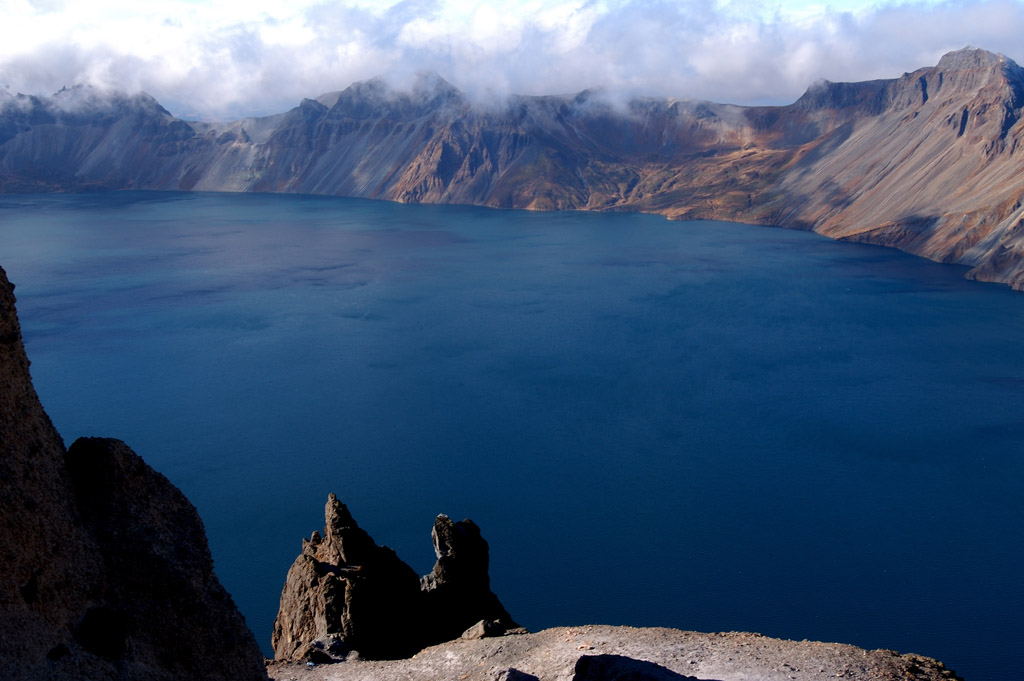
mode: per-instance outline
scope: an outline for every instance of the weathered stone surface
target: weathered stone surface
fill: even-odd
[[[426,646],[456,638],[478,624],[480,637],[501,635],[517,626],[489,587],[488,546],[473,521],[452,522],[446,515],[437,516],[432,534],[438,560],[430,574],[420,579],[390,548],[377,546],[369,535],[356,524],[346,506],[331,493],[326,504],[324,537],[314,532],[287,573],[272,639],[275,660],[329,661],[325,658],[340,659],[355,651],[364,659],[391,659],[407,657]],[[330,639],[334,652],[324,656],[324,639]]]
[[[9,680],[259,679],[265,677],[261,654],[233,603],[215,576],[202,525],[193,507],[172,484],[148,466],[123,443],[113,440],[80,440],[67,451],[33,390],[14,306],[13,288],[0,268],[0,563],[0,675]]]
[[[360,661],[309,668],[299,663],[273,663],[268,667],[271,677],[279,681],[395,681],[413,679],[449,679],[465,681],[494,681],[498,679],[542,679],[546,681],[572,681],[582,657],[599,657],[591,671],[605,674],[617,669],[649,674],[659,679],[700,679],[704,681],[822,681],[833,678],[848,681],[954,681],[960,678],[935,659],[887,650],[867,650],[845,644],[780,640],[746,632],[704,633],[658,628],[583,626],[551,629],[522,636],[453,641],[425,649],[410,659],[391,661]],[[588,668],[595,660],[582,663]]]
[[[460,638],[468,640],[473,640],[510,634],[520,634],[527,633],[525,629],[518,627],[513,627],[500,620],[480,620],[462,633]]]
[[[281,596],[279,613],[274,626],[272,645],[276,659],[309,659],[315,649],[313,642],[328,636],[335,637],[335,647],[339,652],[355,650],[363,657],[381,659],[405,657],[419,650],[421,637],[418,624],[421,620],[419,580],[414,571],[397,557],[391,549],[377,546],[369,535],[356,524],[346,507],[331,493],[325,508],[326,525],[323,539],[315,532],[310,540],[304,540],[302,553],[289,569]]]
[[[7,677],[14,679],[55,678],[71,652],[72,628],[84,615],[92,585],[96,583],[102,566],[102,559],[85,529],[76,520],[76,512],[63,459],[64,445],[43,409],[32,385],[14,304],[13,288],[0,268],[0,482],[0,622],[0,662]]]
[[[495,681],[540,681],[539,678],[533,675],[523,673],[513,667],[502,671],[495,677]]]
[[[468,519],[456,523],[443,513],[436,518],[432,532],[436,561],[431,573],[422,578],[421,583],[425,603],[424,608],[430,621],[428,645],[458,638],[469,628],[481,623],[480,637],[499,635],[518,626],[504,608],[495,594],[490,590],[489,569],[489,548],[477,525]]]
[[[150,679],[259,679],[263,673],[263,658],[239,611],[213,572],[213,563],[200,517],[185,495],[120,440],[83,437],[72,444],[65,455],[72,489],[82,522],[98,548],[103,564],[100,576],[101,591],[92,595],[85,618],[79,623],[77,637],[86,649],[118,665],[130,664]]]

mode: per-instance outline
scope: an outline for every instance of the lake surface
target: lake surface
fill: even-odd
[[[588,623],[670,626],[704,631],[747,630],[785,638],[837,641],[935,656],[972,681],[1009,678],[1019,671],[1024,626],[1024,297],[1000,286],[965,282],[962,271],[878,247],[836,243],[809,233],[714,222],[675,223],[650,215],[511,212],[296,196],[148,193],[0,197],[0,262],[13,280],[37,392],[67,443],[84,434],[122,438],[188,494],[204,518],[218,572],[266,651],[285,573],[307,535],[322,528],[325,497],[335,491],[377,542],[391,546],[422,575],[433,563],[430,531],[435,514],[474,518],[491,545],[492,585],[516,620],[531,629]]]

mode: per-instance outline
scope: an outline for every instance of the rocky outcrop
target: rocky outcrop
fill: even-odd
[[[453,639],[469,631],[468,637],[497,636],[517,627],[489,586],[487,545],[473,521],[452,522],[446,515],[437,516],[432,534],[438,559],[431,573],[421,579],[389,548],[376,545],[370,536],[356,524],[346,506],[331,493],[326,504],[324,535],[314,532],[287,573],[272,639],[275,659],[326,662],[357,657],[368,659],[392,659],[408,657],[426,646]]]
[[[432,571],[420,580],[425,612],[428,622],[424,644],[431,645],[463,636],[480,638],[500,634],[517,626],[490,588],[489,571],[489,548],[477,525],[468,519],[456,523],[443,513],[436,518],[432,532],[433,545],[437,559]]]
[[[274,625],[272,644],[276,659],[305,659],[320,661],[345,657],[355,649],[364,657],[385,659],[408,656],[418,650],[420,611],[418,576],[391,549],[377,546],[369,535],[356,524],[345,506],[332,494],[326,503],[324,536],[314,532],[310,540],[303,540],[302,552],[288,571],[281,597],[279,612]]]
[[[732,681],[820,681],[827,679],[845,679],[851,681],[954,681],[961,678],[934,659],[888,650],[867,650],[845,644],[780,640],[756,634],[735,632],[710,634],[669,629],[594,626],[547,629],[538,633],[498,639],[460,640],[428,648],[412,658],[388,662],[355,661],[344,664],[308,667],[298,663],[270,663],[270,677],[282,681],[395,681],[409,679],[459,679],[463,681],[559,681],[613,679]]]
[[[0,668],[5,679],[104,680],[265,679],[262,655],[233,602],[216,578],[201,521],[183,494],[118,440],[81,439],[67,451],[33,390],[14,306],[13,288],[0,268],[0,480]]]
[[[395,92],[378,78],[303,103],[285,114],[224,124],[187,123],[174,118],[150,97],[103,94],[87,88],[64,90],[49,99],[21,95],[0,100],[0,191],[86,190],[99,188],[288,192],[365,197],[406,202],[477,204],[501,208],[619,210],[659,213],[675,219],[725,219],[811,229],[835,238],[889,245],[936,260],[971,266],[969,277],[1004,282],[1024,291],[1024,173],[1019,172],[1024,148],[1024,70],[1003,55],[967,48],[945,55],[938,64],[893,79],[856,83],[816,83],[791,106],[745,107],[672,99],[638,99],[616,106],[591,91],[560,97],[512,97],[503,105],[479,107],[435,74],[424,75],[410,92]]]

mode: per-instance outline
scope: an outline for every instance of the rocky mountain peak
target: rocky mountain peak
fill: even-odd
[[[965,48],[945,54],[936,66],[908,76],[915,77],[921,74],[937,92],[940,87],[948,93],[952,91],[966,94],[985,93],[985,99],[1004,100],[1009,109],[1018,108],[1024,101],[1024,70],[1015,62],[1004,55],[972,47]]]
[[[448,98],[461,96],[461,92],[457,88],[435,71],[431,70],[421,70],[416,73],[414,77],[412,90],[414,95],[422,97],[433,98]]]
[[[1001,54],[973,47],[968,46],[957,50],[949,52],[942,56],[935,68],[945,71],[990,69],[994,67],[998,67],[1008,63],[1014,64],[1013,60]]]
[[[78,84],[70,87],[63,87],[52,95],[43,97],[19,95],[9,100],[0,96],[0,105],[8,101],[16,103],[18,113],[33,122],[61,122],[72,123],[94,121],[112,121],[125,116],[154,117],[169,121],[174,117],[150,95],[144,92],[129,94],[116,90],[110,90],[87,84]]]
[[[113,105],[124,104],[133,98],[122,92],[115,90],[107,90],[88,84],[77,84],[70,87],[63,87],[49,98],[49,104],[60,111],[66,112],[85,113],[109,109]],[[155,101],[147,95],[142,95],[143,99]]]
[[[323,101],[330,102],[330,114],[332,118],[411,120],[443,110],[464,105],[465,100],[461,92],[434,71],[422,71],[416,73],[411,82],[404,86],[395,84],[379,77],[355,83],[336,95],[332,93],[324,97]]]

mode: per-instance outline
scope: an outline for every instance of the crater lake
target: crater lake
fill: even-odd
[[[285,573],[308,535],[322,528],[326,494],[336,492],[362,527],[424,575],[434,562],[429,533],[436,513],[475,520],[490,545],[492,587],[518,622],[531,629],[592,623],[759,632],[774,637],[836,641],[934,656],[971,681],[1013,677],[1024,649],[1024,532],[1024,296],[1005,287],[965,281],[963,270],[878,247],[832,241],[811,233],[717,222],[672,222],[652,215],[500,211],[458,206],[414,206],[329,197],[126,192],[93,195],[0,195],[0,261],[15,286],[36,391],[66,443],[90,435],[121,438],[187,494],[204,519],[218,574],[266,651]]]

